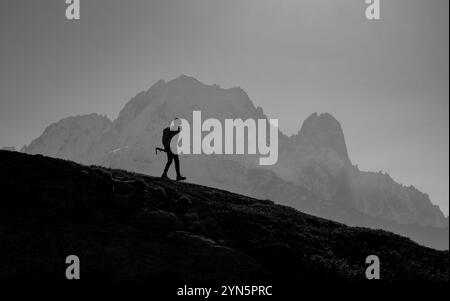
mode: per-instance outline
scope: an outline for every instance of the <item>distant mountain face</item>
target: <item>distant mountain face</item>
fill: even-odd
[[[4,147],[0,148],[0,150],[11,151],[16,151],[15,147]]]
[[[439,207],[432,204],[428,196],[411,186],[407,187],[397,183],[387,174],[361,171],[355,166],[353,166],[348,156],[343,130],[337,120],[329,114],[314,114],[306,119],[299,133],[289,138],[291,145],[280,159],[278,166],[274,169],[277,174],[284,179],[305,187],[313,192],[317,197],[328,202],[342,204],[374,217],[387,221],[403,224],[418,224],[423,226],[446,227],[446,220]]]
[[[20,151],[32,154],[44,154],[48,156],[76,161],[86,163],[90,161],[90,156],[94,142],[100,138],[108,129],[111,125],[111,121],[106,117],[95,114],[89,114],[91,115],[69,117],[62,120],[47,127],[42,135],[38,138],[32,141],[30,145],[25,147]]]
[[[332,115],[314,113],[305,120],[298,134],[288,137],[279,132],[279,159],[276,165],[263,167],[257,165],[257,156],[229,155],[193,155],[181,159],[182,170],[190,182],[221,188],[260,198],[269,198],[279,203],[288,205],[300,210],[340,221],[353,225],[368,225],[394,231],[392,224],[434,227],[448,227],[448,221],[437,206],[432,205],[428,196],[412,187],[405,187],[395,182],[386,174],[364,172],[353,166],[349,158],[343,131],[338,121]],[[262,109],[255,107],[245,92],[239,88],[223,89],[216,85],[206,85],[191,77],[181,76],[169,82],[160,80],[148,90],[137,95],[126,104],[115,121],[94,114],[85,116],[70,117],[48,127],[42,135],[21,151],[32,154],[40,154],[67,159],[86,164],[95,164],[155,175],[161,174],[165,163],[165,154],[155,155],[154,148],[161,145],[161,132],[175,116],[192,120],[192,111],[201,109],[203,120],[210,117],[219,119],[232,118],[266,118]],[[418,242],[434,245],[417,235],[410,236]],[[436,242],[439,248],[448,247],[448,234],[445,242]],[[363,219],[370,219],[372,223],[366,223]]]

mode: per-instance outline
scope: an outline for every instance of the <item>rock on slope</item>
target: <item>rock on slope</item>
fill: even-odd
[[[155,282],[186,283],[212,282],[217,283],[289,283],[307,280],[339,279],[356,281],[364,279],[365,259],[370,254],[378,255],[382,263],[382,277],[386,280],[448,280],[448,251],[438,251],[421,246],[406,238],[383,231],[351,227],[305,214],[288,207],[277,205],[268,200],[259,200],[220,190],[192,184],[174,182],[128,172],[92,166],[87,167],[68,161],[5,151],[0,151],[0,179],[2,195],[0,202],[0,278],[64,279],[65,257],[70,254],[79,255],[83,267],[82,278],[87,279],[129,279],[150,280]]]

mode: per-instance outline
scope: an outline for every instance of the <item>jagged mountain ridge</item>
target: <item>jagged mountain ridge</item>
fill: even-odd
[[[342,224],[305,214],[286,206],[277,205],[268,200],[259,200],[225,191],[198,185],[165,180],[145,175],[93,166],[83,166],[70,161],[0,150],[0,182],[3,193],[0,203],[0,266],[2,280],[21,279],[37,280],[64,279],[67,267],[64,260],[69,253],[80,257],[83,280],[148,280],[153,285],[209,283],[219,284],[230,283],[237,284],[260,283],[279,284],[297,288],[298,283],[306,281],[342,280],[349,281],[365,281],[366,256],[375,254],[380,257],[383,281],[423,280],[448,281],[448,251],[438,251],[421,246],[404,237],[383,231],[349,227]]]
[[[407,187],[396,182],[386,173],[360,171],[357,166],[354,166],[348,156],[344,135],[340,124],[334,117],[327,113],[319,115],[315,113],[306,119],[299,133],[289,139],[292,144],[290,152],[285,152],[275,168],[276,173],[286,180],[302,185],[312,191],[320,198],[330,202],[337,202],[342,203],[370,216],[403,224],[419,224],[423,226],[446,227],[445,218],[438,206],[432,204],[428,196],[412,186]]]
[[[93,113],[88,115],[76,116],[65,118],[47,127],[42,135],[31,142],[29,146],[24,146],[21,151],[26,152],[41,153],[53,157],[65,159],[70,159],[79,162],[90,162],[89,158],[94,142],[99,139],[108,129],[112,123],[106,116],[102,116]]]
[[[432,205],[428,197],[417,191],[380,177],[375,173],[360,172],[350,161],[342,128],[337,120],[329,114],[313,114],[304,122],[299,134],[289,137],[279,132],[279,162],[274,166],[263,169],[256,165],[256,158],[249,156],[192,156],[182,160],[182,167],[191,182],[217,187],[252,196],[264,197],[274,196],[273,191],[287,191],[273,200],[301,210],[354,225],[361,225],[361,217],[355,217],[359,212],[379,220],[379,227],[386,228],[383,222],[438,227],[444,227],[448,224],[438,207]],[[181,76],[169,82],[161,80],[148,90],[137,95],[124,106],[117,119],[111,123],[105,122],[100,132],[95,125],[88,142],[75,131],[70,131],[74,136],[68,141],[84,141],[84,147],[67,146],[63,148],[56,143],[43,143],[46,147],[36,147],[34,141],[22,150],[27,153],[48,155],[59,158],[70,159],[80,163],[100,165],[156,175],[160,174],[165,160],[155,156],[152,149],[160,144],[161,131],[174,116],[191,119],[192,110],[201,110],[204,119],[211,117],[220,119],[229,118],[266,118],[262,109],[255,107],[246,93],[240,88],[223,89],[216,85],[207,86],[193,77]],[[278,186],[265,186],[265,195],[260,194],[261,185],[252,180],[256,173],[260,179],[271,178]],[[432,245],[438,248],[448,247],[448,236],[445,242]],[[423,238],[412,237],[423,244]],[[59,147],[59,152],[54,150],[54,144]],[[60,139],[56,136],[47,140]],[[40,142],[48,139],[39,137]],[[273,187],[271,192],[267,187]]]

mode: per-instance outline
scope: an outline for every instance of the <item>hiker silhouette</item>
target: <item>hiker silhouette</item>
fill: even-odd
[[[173,153],[171,149],[171,141],[173,137],[180,133],[181,129],[181,122],[179,118],[175,118],[170,124],[171,125],[163,130],[162,142],[164,149],[158,148],[155,150],[164,151],[167,156],[167,162],[165,166],[164,171],[161,178],[165,179],[169,179],[167,173],[173,161],[175,162],[175,167],[177,176],[176,181],[186,180],[186,177],[182,176],[180,172],[180,167],[179,158],[178,154]]]

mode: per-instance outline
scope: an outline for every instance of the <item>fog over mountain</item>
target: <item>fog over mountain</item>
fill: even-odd
[[[189,182],[225,189],[254,197],[270,199],[278,203],[288,205],[305,212],[353,225],[386,229],[409,237],[422,244],[441,249],[448,248],[448,222],[438,206],[432,204],[428,196],[411,186],[407,187],[397,183],[387,173],[361,171],[349,157],[342,127],[334,117],[326,113],[321,114],[313,113],[305,121],[297,134],[289,137],[279,132],[279,159],[276,165],[260,167],[256,156],[234,155],[192,155],[181,159],[182,173],[187,176]],[[218,119],[233,118],[266,118],[262,108],[255,106],[242,88],[223,89],[217,85],[206,85],[192,77],[183,75],[168,82],[160,80],[147,91],[139,93],[126,104],[115,121],[111,121],[106,117],[95,114],[67,118],[49,126],[42,135],[23,148],[23,152],[31,154],[41,154],[57,158],[69,159],[84,164],[92,164],[124,169],[157,176],[161,175],[165,162],[165,155],[155,155],[154,148],[160,146],[162,130],[174,116],[192,120],[192,111],[201,110],[203,119],[213,117]]]

